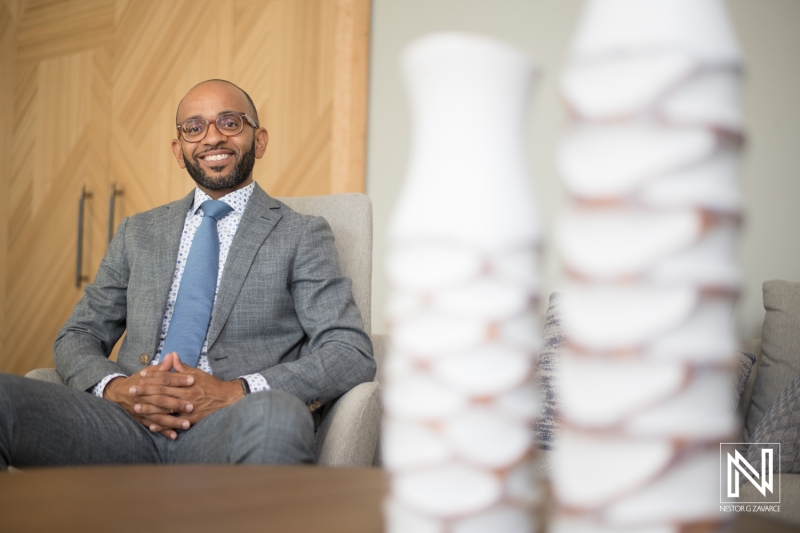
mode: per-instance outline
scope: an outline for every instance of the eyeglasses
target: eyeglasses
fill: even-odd
[[[254,120],[244,113],[224,113],[217,116],[214,122],[216,129],[221,133],[229,137],[237,135],[243,130],[244,123],[243,118],[256,130],[258,127]],[[210,121],[202,118],[196,118],[187,120],[181,124],[176,126],[183,138],[188,142],[198,142],[204,139],[207,134]]]

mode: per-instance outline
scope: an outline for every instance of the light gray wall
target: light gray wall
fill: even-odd
[[[404,47],[416,37],[433,31],[456,30],[477,32],[512,43],[527,53],[539,65],[542,75],[530,117],[530,166],[546,231],[543,271],[546,278],[545,294],[557,284],[560,270],[553,252],[551,233],[554,217],[564,198],[552,159],[565,116],[557,91],[557,80],[582,4],[581,0],[373,0],[367,175],[367,192],[374,203],[375,231],[373,289],[373,332],[386,332],[384,312],[387,290],[384,272],[385,238],[387,223],[406,170],[410,128],[406,96],[398,68],[398,59]],[[800,281],[800,242],[794,228],[800,228],[800,209],[795,208],[800,198],[800,60],[800,0],[730,0],[729,5],[747,61],[746,95],[744,105],[747,114],[749,145],[742,184],[746,197],[746,225],[740,252],[744,278],[744,291],[736,310],[741,336],[759,336],[764,311],[761,305],[761,281],[777,278]]]

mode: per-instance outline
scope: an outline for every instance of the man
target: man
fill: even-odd
[[[332,233],[323,218],[300,215],[264,193],[252,179],[253,164],[264,155],[268,140],[249,95],[228,81],[210,80],[193,87],[177,107],[177,137],[171,145],[179,166],[186,169],[198,186],[186,198],[123,220],[92,283],[55,340],[55,366],[69,388],[0,373],[0,466],[61,465],[157,462],[186,463],[313,463],[314,424],[310,413],[361,382],[371,380],[375,372],[372,348],[351,293],[350,280],[340,274]],[[124,331],[125,335],[116,364],[107,358]]]

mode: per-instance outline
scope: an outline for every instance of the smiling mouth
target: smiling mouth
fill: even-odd
[[[230,154],[221,154],[217,155],[214,155],[203,158],[207,161],[220,161],[229,157],[230,157]]]
[[[233,156],[234,154],[227,152],[218,153],[220,152],[212,154],[199,156],[199,160],[200,159],[205,162],[212,167],[225,165]]]

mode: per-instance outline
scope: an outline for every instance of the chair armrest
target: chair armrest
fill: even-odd
[[[317,433],[314,449],[319,465],[345,467],[368,467],[372,465],[379,436],[382,410],[380,398],[380,384],[376,381],[359,384],[342,396],[334,403],[325,417]]]
[[[24,377],[35,379],[52,383],[57,384],[64,384],[64,383],[61,377],[57,372],[55,368],[42,368],[38,369],[35,369],[28,372]]]
[[[384,334],[372,334],[371,338],[373,346],[373,352],[377,367],[377,370],[375,379],[380,382],[383,377],[383,370],[388,349],[389,342],[388,335]]]

